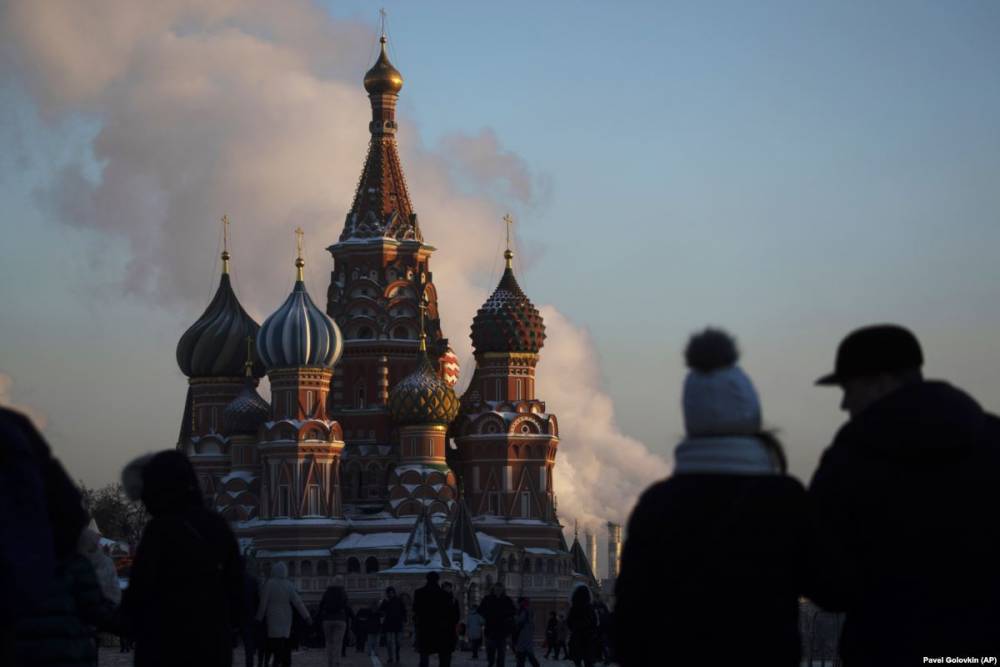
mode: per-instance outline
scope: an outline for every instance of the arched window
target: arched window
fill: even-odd
[[[312,576],[312,565],[311,561],[306,560],[301,563],[300,568],[300,575],[304,577]]]
[[[393,332],[393,338],[398,339],[404,340],[409,339],[409,333],[408,329],[404,326],[397,326]]]
[[[371,328],[367,326],[363,326],[358,329],[357,336],[358,339],[373,339],[373,332]]]
[[[363,382],[356,385],[355,399],[355,407],[359,409],[364,409],[366,406],[366,390]]]
[[[525,558],[522,563],[522,567],[524,572],[530,573],[532,568],[532,562],[529,558]]]
[[[374,557],[368,557],[365,561],[365,573],[370,574],[379,572],[379,565],[377,559]]]
[[[288,575],[290,578],[296,576],[296,570],[294,561],[290,561],[287,563]]]
[[[329,572],[329,565],[328,561],[323,560],[318,562],[317,567],[317,576],[328,576]]]
[[[543,560],[539,558],[540,559],[536,559],[535,564],[535,573],[542,573],[544,564]]]
[[[354,557],[350,557],[347,561],[347,571],[349,574],[354,573],[360,573],[361,569],[361,565],[359,560]]]

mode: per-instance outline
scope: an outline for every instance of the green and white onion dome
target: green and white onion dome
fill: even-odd
[[[267,369],[299,367],[323,367],[332,368],[342,353],[343,337],[337,325],[311,299],[303,283],[300,259],[296,261],[299,268],[299,276],[291,293],[282,305],[263,323],[257,336],[257,351]]]

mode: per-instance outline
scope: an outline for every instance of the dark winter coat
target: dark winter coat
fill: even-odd
[[[316,620],[321,623],[327,621],[341,621],[345,622],[348,620],[349,608],[346,592],[342,586],[331,585],[327,588],[324,593],[319,606]]]
[[[406,608],[402,599],[397,595],[393,597],[384,599],[380,604],[379,611],[383,618],[382,630],[388,632],[401,632],[405,623],[406,615]]]
[[[380,616],[378,612],[366,607],[359,610],[356,615],[356,621],[358,629],[362,631],[365,635],[376,634],[380,633],[381,625]]]
[[[80,534],[87,522],[80,494],[37,430],[25,416],[17,412],[0,408],[0,591],[0,627],[4,628],[33,609],[49,603],[49,591],[39,584],[51,578],[60,563],[64,563],[75,553]]]
[[[622,667],[662,664],[693,664],[704,661],[706,647],[712,647],[712,661],[719,663],[748,661],[775,667],[799,665],[798,598],[801,586],[799,565],[804,557],[806,528],[805,495],[802,484],[786,475],[677,474],[645,490],[630,518],[616,587],[615,632],[614,644]]]
[[[97,655],[93,628],[106,624],[114,606],[103,598],[96,575],[89,561],[83,555],[75,555],[58,567],[54,576],[35,584],[44,587],[46,593],[43,602],[31,613],[20,620],[15,628],[18,665],[96,665]]]
[[[135,639],[135,662],[136,666],[189,664],[195,658],[199,665],[230,665],[232,661],[232,635],[243,615],[243,582],[237,543],[227,523],[217,514],[204,507],[191,464],[182,453],[166,450],[154,456],[143,471],[142,499],[152,517],[145,529],[134,560],[129,586],[123,598],[123,615]]]
[[[492,640],[501,640],[512,635],[514,627],[514,621],[516,613],[516,608],[513,601],[505,594],[499,597],[490,592],[481,600],[478,610],[485,623],[485,638]]]
[[[458,603],[435,582],[430,582],[415,591],[413,605],[419,652],[424,654],[449,653],[453,651],[456,643],[456,627],[459,620]]]
[[[569,611],[567,622],[570,634],[568,645],[570,659],[588,662],[592,662],[598,660],[599,648],[599,630],[597,613],[592,604],[588,602],[583,604],[574,604]],[[669,664],[657,661],[643,664]]]
[[[840,649],[847,665],[886,665],[919,664],[922,656],[1000,655],[1000,521],[1000,419],[987,413],[967,394],[943,382],[919,382],[902,388],[870,406],[842,427],[825,453],[810,485],[809,496],[816,521],[806,594],[826,609],[847,612]]]

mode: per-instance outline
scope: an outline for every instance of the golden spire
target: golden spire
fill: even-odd
[[[227,215],[223,215],[221,219],[223,226],[223,250],[221,257],[223,264],[222,274],[228,274],[230,269],[229,265],[230,255],[228,251],[228,239],[230,222]]]
[[[419,350],[426,355],[427,348],[425,326],[425,315],[427,307],[427,301],[426,294],[422,294],[419,308],[420,312],[420,341]]]
[[[245,372],[245,376],[248,378],[252,377],[253,364],[252,353],[252,339],[251,335],[246,337],[247,349],[247,358],[244,365]]]
[[[513,253],[511,249],[510,231],[513,220],[509,213],[504,215],[503,220],[506,225],[506,249],[504,253],[506,264],[506,268],[512,269],[512,263]]]
[[[294,265],[297,267],[297,281],[301,282],[304,281],[304,273],[303,268],[305,263],[303,257],[303,242],[304,232],[299,226],[295,229],[297,252],[297,258]]]
[[[386,12],[381,8],[380,13],[380,54],[372,68],[364,76],[364,87],[371,94],[390,94],[397,95],[403,85],[403,79],[399,71],[393,66],[389,60],[386,48],[387,39],[385,29]]]

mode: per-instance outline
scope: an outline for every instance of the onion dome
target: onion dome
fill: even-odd
[[[247,337],[256,337],[259,326],[243,309],[232,289],[229,273],[229,253],[225,249],[222,254],[223,270],[219,286],[211,302],[199,319],[181,336],[176,349],[176,358],[181,371],[190,378],[203,377],[237,377],[243,374],[245,357],[243,351],[244,342]],[[264,375],[264,367],[255,355],[252,375],[258,378]]]
[[[513,253],[508,249],[505,253],[506,267],[500,282],[490,297],[477,312],[472,324],[471,338],[476,354],[495,352],[500,353],[538,353],[543,344],[545,333],[544,323],[538,311],[521,289],[514,276],[512,266]]]
[[[364,87],[369,94],[398,94],[403,85],[403,79],[401,73],[390,63],[386,50],[386,38],[384,34],[380,39],[381,51],[377,60],[370,70],[364,76]]]
[[[449,345],[445,352],[439,357],[438,362],[439,373],[441,377],[448,386],[454,388],[458,382],[460,377],[460,367],[458,357]]]
[[[413,424],[438,424],[447,425],[458,415],[459,401],[452,387],[439,377],[427,356],[423,354],[418,368],[394,386],[389,395],[389,410],[392,420],[400,425]]]
[[[228,436],[237,435],[255,435],[259,427],[270,418],[270,405],[258,393],[252,383],[248,381],[240,392],[224,409],[222,419],[223,433]]]
[[[303,272],[304,263],[299,246],[299,256],[296,260],[297,278],[293,290],[285,301],[261,326],[256,339],[258,353],[267,369],[318,366],[332,368],[341,355],[343,344],[342,334],[336,324],[313,302],[305,288]]]

